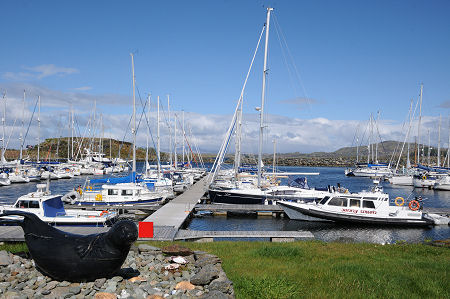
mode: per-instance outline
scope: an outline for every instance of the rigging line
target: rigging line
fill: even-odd
[[[32,115],[29,122],[25,136],[23,137],[22,144],[22,149],[24,145],[26,140],[27,135],[28,135],[32,120],[33,120],[33,117],[35,113],[38,102],[38,101],[37,99],[33,110]]]
[[[367,121],[367,124],[363,133],[359,146],[362,146],[366,133],[368,130],[369,125],[369,121]]]
[[[296,97],[300,97],[300,94],[297,89],[296,84],[294,84],[294,76],[293,76],[291,68],[289,67],[288,60],[286,56],[286,51],[284,47],[280,38],[280,35],[278,27],[276,21],[275,23],[275,27],[282,54],[283,60],[284,63],[288,72],[291,85],[291,86],[293,89]]]
[[[136,85],[136,88],[138,92],[138,97],[140,101],[142,108],[142,112],[139,120],[138,125],[136,129],[136,134],[137,134],[140,127],[141,122],[142,120],[142,118],[145,114],[145,118],[148,128],[149,128],[150,136],[155,150],[156,148],[156,147],[152,133],[151,126],[150,128],[150,123],[145,112],[147,102],[146,100],[144,104],[142,101],[142,99],[139,90],[139,89]],[[156,154],[156,149],[155,151],[156,159],[160,165],[160,160],[158,160],[158,156]]]
[[[277,25],[274,27],[279,27],[280,32],[290,58],[291,58],[292,64],[300,84],[302,88],[306,98],[309,105],[311,104],[310,101],[308,94],[302,80],[299,72],[292,55],[288,45],[284,34],[277,20],[276,14],[275,13],[273,14],[274,18],[274,23]]]

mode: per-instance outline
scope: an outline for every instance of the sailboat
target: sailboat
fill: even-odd
[[[232,121],[213,167],[214,170],[210,176],[208,192],[210,201],[214,203],[241,204],[274,204],[278,200],[301,200],[321,198],[325,196],[329,192],[305,188],[289,186],[279,186],[274,175],[270,178],[263,173],[262,152],[264,121],[264,108],[267,70],[267,60],[269,33],[270,18],[273,8],[268,7],[267,10],[266,22],[262,31],[249,69],[240,96]],[[239,166],[239,158],[240,150],[238,145],[236,155],[238,158],[235,162],[235,172],[231,180],[221,178],[220,167],[226,151],[233,131],[236,126],[239,135],[241,120],[243,95],[247,80],[253,64],[264,29],[265,31],[265,44],[263,74],[261,101],[261,107],[256,108],[260,115],[259,138],[259,145],[257,169],[257,175],[240,173],[238,172]],[[299,173],[286,173],[283,175],[299,175]],[[237,135],[238,143],[240,138]]]
[[[133,156],[132,171],[127,177],[115,177],[87,180],[84,187],[79,186],[76,190],[70,192],[63,197],[64,201],[69,202],[73,204],[98,206],[111,205],[109,206],[122,205],[157,204],[163,203],[166,198],[163,194],[151,191],[143,184],[137,183],[136,176],[136,116],[135,93],[134,55],[130,53],[131,57],[132,67],[133,95],[133,114],[132,121],[133,127],[132,131],[133,135]]]

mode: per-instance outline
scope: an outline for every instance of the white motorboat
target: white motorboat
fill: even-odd
[[[153,192],[144,186],[134,183],[119,183],[117,184],[105,184],[98,188],[89,186],[84,190],[80,192],[70,192],[63,197],[64,201],[70,202],[72,204],[98,206],[118,206],[162,204],[166,198],[163,193]]]
[[[9,180],[8,175],[8,174],[3,172],[1,173],[0,174],[0,186],[6,186],[11,185],[11,181]]]
[[[411,175],[394,175],[388,179],[389,183],[393,185],[408,186],[413,186],[413,176]]]
[[[15,170],[17,171],[11,172],[8,174],[10,182],[13,183],[26,183],[30,182],[30,180],[27,176],[22,173],[17,169]]]
[[[433,188],[436,190],[441,190],[450,191],[450,176],[448,175],[446,175],[441,177],[436,180]]]
[[[389,200],[389,195],[382,192],[361,192],[353,194],[338,194],[331,196],[327,196],[320,200],[308,203],[281,201],[276,202],[281,206],[288,216],[297,217],[292,219],[303,220],[310,220],[306,217],[302,219],[301,215],[306,216],[339,222],[366,224],[391,225],[418,226],[428,226],[436,223],[424,213],[422,213],[422,203],[418,200],[412,200],[407,203],[403,198],[399,197],[395,198],[395,205],[390,205]]]
[[[37,184],[37,191],[19,197],[13,205],[6,205],[0,206],[0,214],[9,211],[20,211],[32,213],[36,215],[45,222],[51,225],[92,226],[104,226],[111,225],[116,219],[118,215],[116,212],[110,211],[93,211],[65,209],[60,195],[51,195],[47,184]],[[1,219],[17,219],[21,216],[6,216]]]
[[[436,174],[428,173],[422,173],[424,174],[416,175],[413,178],[413,184],[415,188],[425,188],[432,189],[434,186],[437,178]]]

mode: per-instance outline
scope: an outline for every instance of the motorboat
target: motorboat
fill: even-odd
[[[434,186],[432,187],[436,190],[441,190],[450,191],[450,176],[448,175],[446,175],[441,177],[436,180]]]
[[[408,186],[413,186],[413,175],[403,174],[405,175],[393,175],[393,176],[388,178],[389,183],[393,185]]]
[[[437,178],[437,174],[431,173],[432,172],[428,173],[424,173],[416,175],[413,178],[413,184],[415,188],[425,188],[432,189],[434,186],[436,182]]]
[[[332,196],[327,196],[320,200],[308,203],[281,201],[277,202],[291,219],[300,220],[312,220],[307,217],[314,217],[314,219],[329,220],[339,222],[365,224],[392,225],[415,226],[426,226],[435,224],[435,222],[422,211],[422,204],[420,200],[413,199],[408,202],[400,196],[395,199],[395,205],[390,205],[389,194],[379,192],[366,192],[343,194],[336,194]]]
[[[81,186],[63,196],[62,201],[78,205],[101,206],[119,206],[142,205],[158,205],[164,203],[166,199],[165,193],[154,192],[148,189],[145,184],[136,183],[135,177],[132,174],[125,177],[116,177],[87,180],[87,184],[82,188]]]
[[[17,168],[15,170],[8,173],[9,181],[10,179],[11,183],[26,183],[30,182],[30,179],[21,171]]]
[[[8,174],[3,172],[1,173],[0,174],[0,186],[6,186],[11,185],[11,182],[9,178],[8,179]]]
[[[60,195],[52,195],[47,184],[37,184],[37,191],[19,197],[13,205],[4,205],[0,206],[0,213],[8,211],[20,211],[29,212],[35,214],[43,221],[54,226],[109,226],[115,221],[118,216],[117,212],[111,211],[89,211],[78,209],[65,209]],[[21,216],[6,216],[2,219],[17,219]]]

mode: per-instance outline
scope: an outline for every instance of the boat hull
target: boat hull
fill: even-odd
[[[218,190],[209,190],[209,198],[212,203],[235,204],[264,204],[266,199],[265,196],[249,194],[245,193],[240,193],[230,192]]]
[[[371,225],[382,225],[405,226],[428,226],[433,225],[432,221],[425,219],[418,219],[396,218],[381,218],[362,216],[353,215],[347,214],[344,215],[322,210],[322,211],[305,208],[298,206],[291,205],[290,208],[295,210],[298,212],[308,216],[329,220],[337,222],[346,223],[360,224]]]

